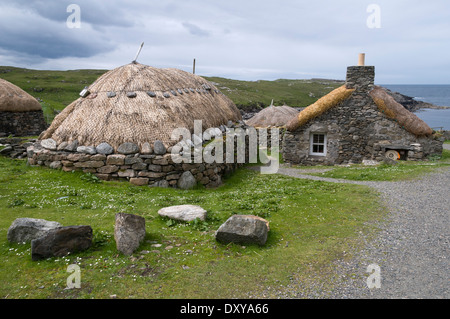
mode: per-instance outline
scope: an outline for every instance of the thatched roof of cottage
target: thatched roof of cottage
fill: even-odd
[[[380,111],[385,114],[385,116],[398,122],[398,124],[404,128],[411,133],[417,136],[426,136],[432,134],[432,129],[422,120],[413,113],[409,111],[402,105],[395,101],[393,97],[386,92],[385,90],[378,86],[375,86],[373,90],[369,94],[372,98]]]
[[[403,106],[394,100],[395,99],[380,87],[376,86],[368,93],[380,111],[387,117],[398,122],[399,125],[409,132],[417,136],[426,136],[432,134],[432,129],[422,120]],[[288,130],[293,131],[303,125],[334,107],[338,105],[345,100],[351,97],[355,89],[347,89],[345,85],[343,85],[318,100],[313,104],[309,106],[302,111],[295,117],[291,119],[287,125]]]
[[[209,82],[199,76],[177,69],[160,69],[137,63],[130,63],[110,71],[101,76],[88,88],[90,93],[87,97],[81,97],[66,107],[54,120],[49,128],[41,134],[40,139],[52,138],[59,143],[66,142],[78,141],[79,145],[95,146],[103,142],[110,144],[116,150],[119,145],[125,142],[131,142],[137,144],[140,148],[145,142],[153,143],[156,139],[161,141],[168,147],[178,142],[170,139],[174,128],[186,128],[193,131],[194,120],[202,120],[203,128],[216,127],[226,123],[230,120],[236,121],[242,118],[240,113],[234,103]]]
[[[286,126],[286,125],[291,118],[300,112],[295,109],[287,105],[279,106],[275,106],[272,104],[265,108],[256,114],[246,122],[246,124],[255,127],[267,127],[271,126],[280,127]]]
[[[326,95],[319,99],[313,104],[307,107],[289,121],[287,125],[287,130],[293,131],[305,124],[311,120],[324,113],[330,109],[334,107],[349,97],[350,97],[354,90],[355,89],[348,89],[343,85]]]
[[[18,112],[37,111],[42,110],[40,103],[33,97],[17,86],[3,79],[0,79],[0,112]]]

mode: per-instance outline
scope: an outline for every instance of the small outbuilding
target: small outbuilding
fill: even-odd
[[[386,157],[395,160],[425,160],[430,155],[442,153],[442,141],[435,137],[431,128],[423,121],[394,100],[383,88],[374,85],[375,67],[362,65],[348,67],[345,85],[334,90],[303,110],[289,121],[283,141],[283,158],[285,162],[304,165],[332,165],[337,164],[360,163],[364,160],[383,161]]]
[[[0,79],[0,134],[4,136],[14,135],[15,136],[31,136],[38,135],[48,127],[45,121],[42,108],[39,102],[33,97],[17,86],[3,79]]]
[[[253,127],[267,128],[268,127],[285,127],[288,122],[296,115],[300,112],[292,107],[286,105],[278,106],[274,106],[272,101],[271,105],[265,108],[246,121],[246,124]]]

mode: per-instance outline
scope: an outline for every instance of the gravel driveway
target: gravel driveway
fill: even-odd
[[[417,180],[394,182],[366,182],[343,180],[304,175],[306,171],[290,168],[280,168],[279,173],[293,177],[319,180],[367,185],[376,189],[389,209],[390,213],[386,220],[379,225],[380,231],[375,238],[368,239],[361,235],[361,240],[366,241],[364,249],[353,252],[351,261],[337,261],[334,268],[335,272],[331,283],[312,280],[307,283],[294,282],[281,293],[279,297],[310,298],[396,298],[450,298],[450,168],[444,167]],[[371,273],[366,271],[369,264],[378,264],[380,272],[380,288],[368,288],[367,279]]]

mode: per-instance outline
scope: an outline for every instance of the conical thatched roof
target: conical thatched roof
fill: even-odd
[[[42,110],[40,103],[33,97],[17,86],[3,79],[0,79],[0,112],[18,112],[37,111]]]
[[[289,120],[290,120],[300,112],[295,109],[287,105],[279,106],[275,106],[272,104],[259,112],[247,121],[246,120],[246,124],[255,127],[267,127],[272,126],[281,127],[286,125]]]
[[[380,87],[375,86],[369,93],[370,96],[380,111],[387,117],[394,120],[407,131],[417,136],[426,136],[432,134],[432,130],[425,122],[409,111],[405,107],[398,103],[384,90]],[[319,116],[352,96],[354,89],[347,89],[345,85],[343,85],[318,100],[313,104],[303,110],[289,121],[287,125],[288,130],[293,131],[302,126],[311,120]]]
[[[117,68],[106,73],[99,78],[88,88],[91,93],[85,98],[81,97],[65,108],[54,120],[48,130],[41,135],[41,139],[52,138],[59,143],[66,142],[78,141],[79,145],[95,146],[103,142],[108,143],[116,149],[121,144],[125,142],[132,142],[141,147],[146,142],[152,143],[156,140],[162,141],[167,147],[176,143],[170,136],[175,128],[186,128],[193,131],[194,120],[202,120],[203,129],[226,124],[228,120],[236,121],[241,119],[241,115],[234,103],[203,78],[178,69],[160,69],[137,63],[132,63]]]

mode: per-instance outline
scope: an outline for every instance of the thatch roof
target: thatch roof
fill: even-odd
[[[40,103],[33,97],[17,86],[3,79],[0,79],[0,112],[18,112],[37,111],[42,110]]]
[[[433,134],[431,128],[423,121],[414,114],[409,111],[402,105],[395,101],[393,97],[380,87],[376,86],[369,92],[369,94],[380,111],[387,117],[395,121],[407,131],[417,136],[425,136]],[[288,130],[293,131],[303,125],[349,98],[355,89],[348,89],[343,85],[318,100],[313,104],[309,106],[302,111],[295,117],[291,119],[287,125]]]
[[[330,109],[337,105],[349,97],[353,93],[354,89],[348,89],[343,85],[326,95],[319,99],[313,104],[309,106],[303,110],[296,116],[289,121],[287,125],[287,129],[291,131],[295,130],[299,127],[305,124],[312,119],[324,113]]]
[[[136,63],[131,63],[107,72],[99,78],[88,88],[91,93],[86,98],[81,97],[66,107],[54,120],[48,130],[41,134],[40,139],[52,138],[59,143],[78,140],[79,145],[94,146],[106,141],[117,150],[118,146],[125,142],[132,142],[141,147],[146,142],[152,143],[156,140],[162,141],[167,147],[176,143],[171,138],[172,131],[177,128],[186,128],[193,131],[194,120],[203,120],[203,129],[215,127],[226,124],[228,120],[236,121],[242,118],[239,111],[232,101],[220,92],[211,83],[200,77],[178,69],[160,69]]]
[[[385,114],[385,116],[398,122],[398,124],[411,133],[417,136],[426,136],[432,134],[432,130],[424,121],[419,118],[413,113],[409,111],[402,105],[395,101],[393,97],[387,93],[384,89],[376,85],[373,90],[369,94],[372,98],[380,111]]]
[[[267,127],[271,126],[280,127],[285,126],[291,118],[300,112],[295,109],[287,105],[279,106],[275,106],[272,104],[259,112],[247,121],[246,120],[246,124],[255,127]]]

